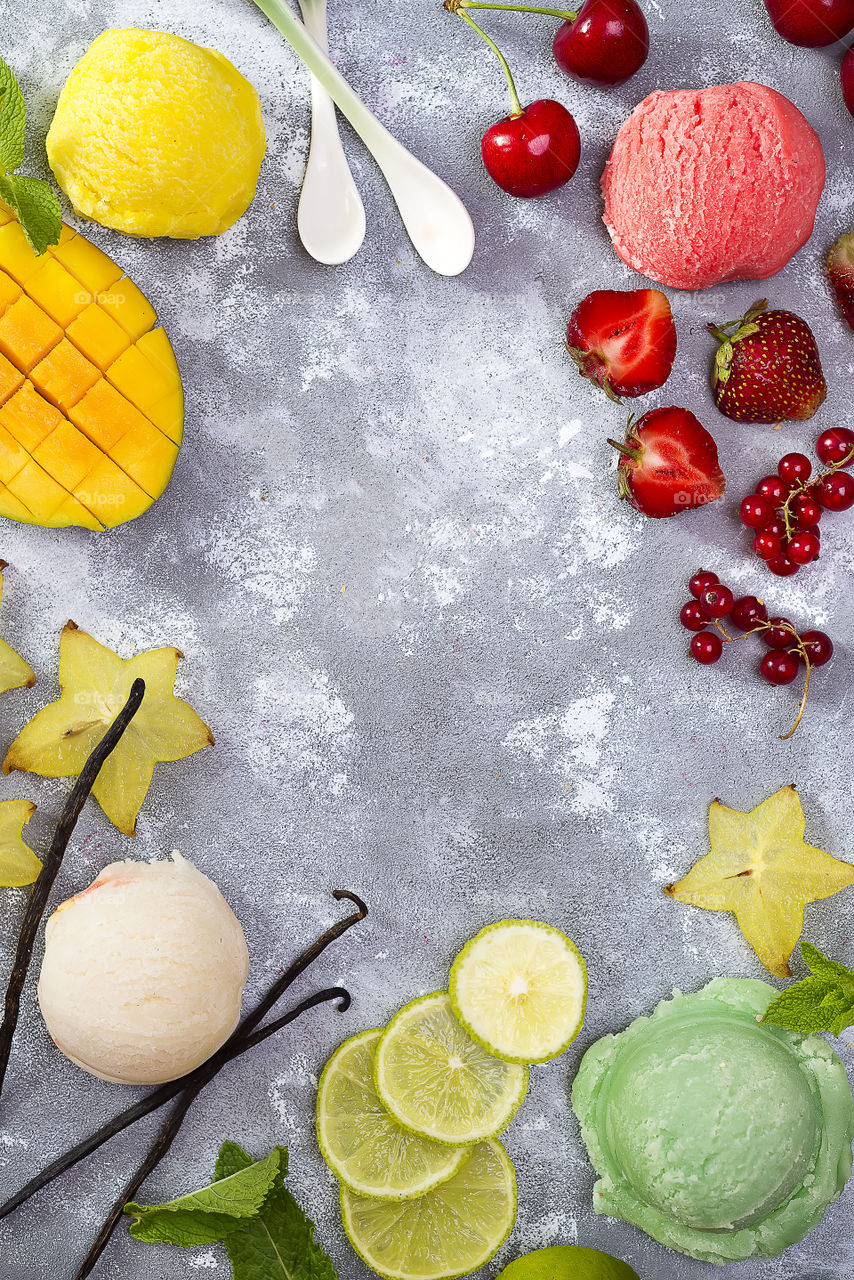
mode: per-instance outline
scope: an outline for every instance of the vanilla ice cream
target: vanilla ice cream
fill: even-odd
[[[37,997],[49,1032],[62,1052],[87,1072],[118,1084],[156,1084],[176,1079],[208,1059],[232,1033],[239,1019],[242,994],[248,975],[248,953],[243,930],[216,885],[177,852],[167,861],[138,862],[129,860],[108,865],[90,887],[59,906],[49,919]]]

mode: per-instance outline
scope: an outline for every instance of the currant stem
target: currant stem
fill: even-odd
[[[487,3],[482,0],[458,0],[459,8],[491,9],[539,14],[561,18],[570,22],[574,22],[578,16],[577,12],[524,5]]]
[[[804,482],[788,494],[781,509],[781,513],[785,524],[787,540],[792,534],[792,522],[790,506],[794,499],[818,485],[826,478],[849,466],[854,460],[854,449],[853,447],[845,457],[816,476]]]
[[[784,735],[778,735],[781,740],[785,741],[791,738],[797,730],[803,716],[808,698],[812,665],[808,652],[798,636],[798,648],[801,656],[805,663],[806,671],[805,683],[801,701],[797,717],[790,731]]]
[[[510,68],[504,56],[496,44],[486,33],[462,8],[462,0],[446,0],[445,7],[450,12],[456,13],[476,31],[490,47],[498,58],[505,76],[510,94],[512,103],[511,118],[521,117],[524,113]]]
[[[797,629],[791,624],[787,623],[781,628],[789,632],[793,637],[797,651],[806,668],[806,675],[804,688],[796,720],[789,732],[783,735],[778,735],[781,741],[786,741],[793,736],[800,724],[805,711],[809,693],[812,665],[807,648],[803,643]],[[719,620],[714,620],[713,624],[726,642],[733,642],[773,628],[772,624],[768,621],[760,621],[756,626],[745,632],[740,636],[729,636]]]

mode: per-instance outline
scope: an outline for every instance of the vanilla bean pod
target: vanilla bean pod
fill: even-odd
[[[145,681],[138,677],[133,683],[126,703],[86,761],[63,808],[54,836],[26,908],[19,936],[15,958],[6,993],[4,1018],[0,1028],[0,1094],[3,1087],[20,1010],[21,997],[32,956],[36,935],[58,872],[78,818],[102,767],[115,748],[139,708],[145,693]]]
[[[89,1138],[82,1141],[57,1158],[16,1193],[0,1206],[0,1221],[66,1171],[137,1121],[165,1104],[201,1079],[215,1063],[216,1069],[276,1032],[290,1020],[289,1015],[258,1030],[253,1030],[300,974],[334,941],[368,915],[368,908],[358,896],[346,890],[334,890],[333,895],[338,901],[347,900],[355,903],[357,910],[334,924],[302,953],[274,983],[256,1007],[241,1023],[229,1039],[208,1061],[181,1078],[162,1085],[106,1123]]]
[[[160,1130],[144,1160],[113,1205],[96,1239],[72,1280],[86,1280],[102,1255],[112,1235],[122,1218],[126,1204],[133,1200],[147,1178],[157,1167],[169,1151],[193,1102],[208,1082],[217,1074],[219,1067],[210,1069],[207,1077],[182,1093]],[[345,1012],[350,1004],[350,995],[345,989],[338,987],[325,990],[307,999],[289,1013],[267,1027],[246,1038],[242,1051],[293,1020],[312,1007],[336,999],[340,1001],[337,1012]]]

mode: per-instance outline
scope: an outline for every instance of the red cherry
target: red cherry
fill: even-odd
[[[767,620],[767,609],[763,601],[754,596],[746,596],[736,600],[730,614],[733,624],[743,631],[751,630],[759,623]]]
[[[819,436],[816,445],[816,451],[819,458],[825,465],[832,466],[838,465],[854,453],[854,431],[844,427],[836,427],[827,430]],[[854,456],[850,460],[854,463]]]
[[[815,526],[820,522],[822,511],[821,506],[812,494],[804,492],[796,496],[793,501],[793,509],[799,527],[803,528]]]
[[[791,491],[792,485],[777,475],[769,475],[760,480],[756,487],[756,493],[769,498],[776,503],[782,503]]]
[[[761,638],[767,647],[774,649],[786,649],[794,642],[794,635],[791,622],[782,617],[774,617],[769,619],[769,626],[761,632]]]
[[[810,477],[812,470],[812,465],[809,458],[801,453],[793,452],[783,456],[778,463],[778,476],[785,481],[791,482],[792,486],[805,483]]]
[[[482,154],[485,167],[497,185],[510,194],[518,197],[531,198],[545,194],[565,184],[576,171],[580,156],[580,138],[574,118],[566,108],[554,100],[544,99],[531,104],[519,114],[506,117],[487,130],[482,141]]]
[[[816,559],[820,551],[820,537],[810,532],[799,530],[793,536],[787,545],[786,552],[790,560],[799,565],[804,565]]]
[[[680,612],[680,621],[683,627],[692,632],[701,632],[708,624],[709,620],[697,600],[692,599],[684,604]]]
[[[734,599],[732,591],[721,583],[710,585],[699,597],[699,606],[708,619],[718,619],[728,616],[734,604]]]
[[[553,42],[554,56],[561,68],[575,79],[591,85],[610,86],[620,84],[635,74],[646,61],[649,50],[649,31],[644,15],[635,0],[584,0],[574,19],[567,21],[558,29]]]
[[[850,114],[854,117],[854,49],[849,49],[842,60],[841,67],[841,83],[843,98]]]
[[[689,581],[689,590],[697,600],[707,588],[718,583],[719,581],[718,575],[710,571],[699,570]]]
[[[765,0],[765,5],[776,31],[791,44],[809,48],[823,47],[834,43],[848,34],[854,26],[854,0]]]
[[[756,555],[764,560],[769,561],[780,555],[782,548],[782,542],[780,536],[773,532],[762,530],[753,539],[753,550]]]
[[[854,506],[854,478],[847,471],[838,471],[822,478],[815,486],[818,500],[825,509],[832,512],[839,512],[847,510]]]
[[[767,682],[776,686],[788,685],[796,678],[799,668],[799,661],[793,654],[786,651],[772,651],[763,656],[760,663],[760,672]]]
[[[789,558],[785,552],[781,552],[779,555],[771,559],[766,562],[768,567],[776,576],[783,577],[791,576],[799,571],[800,565]]]
[[[808,630],[801,635],[801,640],[809,655],[811,665],[817,667],[825,665],[833,657],[834,647],[829,637],[823,632],[816,630]]]
[[[763,527],[774,518],[775,508],[773,500],[755,493],[744,498],[740,506],[740,517],[743,524],[748,528],[759,529]]]
[[[695,660],[704,665],[714,664],[721,657],[723,641],[717,632],[703,631],[693,636],[690,645],[690,651]]]

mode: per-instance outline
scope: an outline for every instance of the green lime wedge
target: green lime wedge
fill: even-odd
[[[625,1263],[597,1250],[566,1244],[536,1250],[513,1261],[499,1273],[497,1280],[639,1280],[636,1272]]]
[[[457,1174],[451,1179],[419,1199],[395,1202],[356,1196],[342,1185],[340,1198],[343,1226],[353,1247],[370,1269],[389,1280],[447,1280],[472,1273],[489,1261],[508,1238],[516,1217],[516,1183],[513,1167],[501,1143],[493,1140],[479,1144]]]
[[[471,1038],[492,1054],[510,1063],[540,1063],[561,1055],[576,1037],[584,1020],[587,992],[587,973],[584,961],[574,943],[561,931],[545,923],[527,920],[506,920],[486,927],[465,946],[452,965],[449,990],[454,1013]]]
[[[409,1199],[422,1195],[454,1176],[471,1155],[470,1147],[451,1147],[421,1138],[402,1129],[383,1108],[373,1084],[374,1057],[381,1030],[368,1030],[348,1040],[339,1047],[327,1063],[319,1082],[317,1102],[317,1135],[321,1152],[329,1168],[350,1191],[358,1195],[387,1200]]]
[[[383,1032],[376,1050],[374,1073],[376,1091],[383,1106],[401,1126],[421,1136],[452,1145],[471,1145],[498,1134],[506,1127],[524,1099],[528,1084],[527,1068],[498,1060],[470,1038],[453,1015],[448,993],[439,992],[416,999],[399,1011]]]

